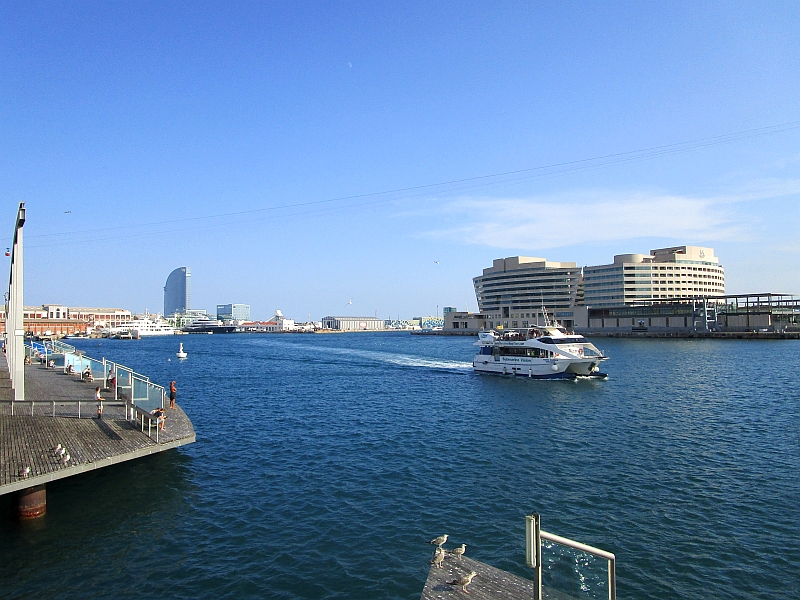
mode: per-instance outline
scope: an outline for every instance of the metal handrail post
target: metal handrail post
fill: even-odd
[[[615,565],[616,561],[615,558],[610,558],[608,561],[609,592],[609,600],[616,600],[616,586]]]
[[[102,357],[103,371],[103,388],[107,388],[107,372],[106,361],[105,357]]]
[[[540,514],[534,513],[526,517],[526,564],[534,569],[534,600],[542,600],[542,576],[541,543]]]

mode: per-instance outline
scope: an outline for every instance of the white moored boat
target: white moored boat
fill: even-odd
[[[567,333],[564,328],[557,325],[534,326],[526,331],[492,331],[479,333],[479,341],[474,344],[480,348],[473,361],[473,367],[475,371],[536,378],[557,379],[575,379],[579,377],[607,378],[607,374],[599,372],[600,362],[607,360],[603,353],[582,336]]]
[[[170,335],[176,335],[177,329],[169,325],[166,321],[146,315],[144,318],[136,318],[129,322],[114,328],[106,330],[106,334],[110,337],[116,337],[126,339],[139,339],[143,337]]]

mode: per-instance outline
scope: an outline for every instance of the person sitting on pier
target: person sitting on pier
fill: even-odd
[[[153,410],[151,414],[156,417],[156,422],[158,427],[162,430],[164,430],[164,422],[166,418],[165,410],[162,406],[158,408]]]
[[[26,354],[24,361],[24,364],[27,365],[31,365],[32,363],[30,356]]]
[[[85,369],[82,374],[82,378],[84,381],[93,382],[93,378],[90,366],[87,365]]]
[[[47,365],[48,370],[49,369],[55,369],[55,364],[54,360],[50,359]]]
[[[67,374],[75,374],[74,366],[71,364],[70,363],[67,367]]]

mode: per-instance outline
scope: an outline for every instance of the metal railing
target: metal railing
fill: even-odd
[[[22,414],[33,416],[41,416],[77,418],[93,418],[96,414],[97,400],[4,400],[0,402],[0,406],[10,406],[10,415]],[[112,401],[104,399],[102,403],[104,408],[113,407],[125,408],[125,421],[135,421],[140,427],[142,432],[159,444],[159,417],[144,409],[123,401]],[[42,409],[49,408],[46,412],[41,410],[37,413],[36,408]],[[85,408],[88,403],[89,409]]]
[[[616,600],[616,581],[615,568],[616,560],[614,554],[576,541],[543,531],[540,526],[541,522],[538,514],[526,515],[526,564],[534,570],[536,600],[542,600],[542,540],[546,540],[583,552],[591,554],[607,561],[608,569],[608,600]]]
[[[31,363],[37,361],[51,368],[87,381],[95,382],[112,391],[113,397],[106,400],[108,406],[125,406],[125,419],[141,421],[141,430],[145,431],[144,422],[148,421],[147,434],[152,438],[152,430],[158,420],[150,411],[166,407],[166,391],[164,387],[150,381],[149,377],[138,373],[128,367],[105,359],[96,359],[88,356],[71,345],[54,340],[39,342],[25,342],[25,354]],[[79,401],[30,401],[32,415],[34,403],[43,404],[47,403],[52,404],[52,415],[55,416],[55,405],[77,405],[79,419],[81,415],[81,403],[96,403],[96,401]],[[155,438],[158,442],[158,427],[156,426]],[[13,403],[11,409],[13,415],[14,407]]]

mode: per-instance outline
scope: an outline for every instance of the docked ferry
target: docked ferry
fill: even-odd
[[[479,341],[474,344],[480,348],[473,360],[473,367],[476,372],[484,372],[544,379],[608,378],[607,374],[600,372],[599,365],[608,358],[591,343],[582,336],[568,333],[564,328],[556,325],[536,326],[526,331],[491,331],[479,333]]]
[[[177,329],[171,326],[164,320],[157,317],[155,318],[149,315],[145,315],[144,317],[136,318],[129,322],[116,327],[105,330],[104,334],[109,337],[115,337],[121,339],[139,339],[145,337],[171,335],[176,335]]]

